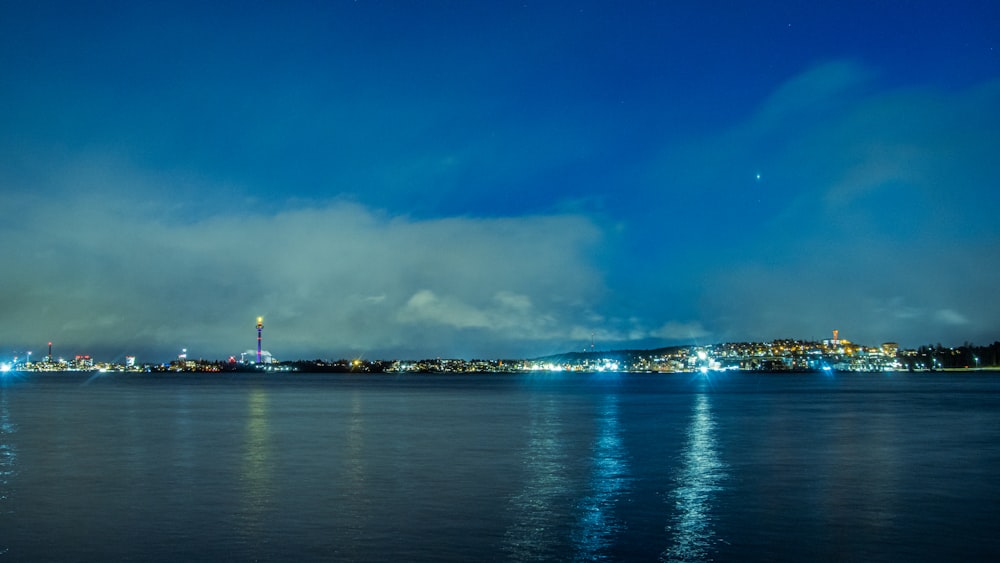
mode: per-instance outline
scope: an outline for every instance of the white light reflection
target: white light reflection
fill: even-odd
[[[245,442],[242,469],[243,498],[244,504],[242,515],[243,532],[248,543],[257,542],[265,535],[264,524],[267,519],[267,512],[270,507],[272,494],[272,458],[269,420],[268,397],[267,392],[257,387],[249,391]]]
[[[16,474],[17,450],[13,440],[16,427],[11,421],[6,386],[0,384],[0,515],[6,516],[13,515],[14,511],[11,505],[12,488],[11,481]],[[9,548],[0,542],[0,555],[6,554]]]
[[[726,476],[726,465],[720,461],[716,447],[715,428],[709,396],[703,393],[698,395],[688,431],[685,449],[682,455],[682,466],[675,479],[676,487],[672,495],[677,510],[668,528],[673,534],[673,544],[661,554],[661,561],[702,561],[710,559],[715,545],[718,541],[713,523],[712,507],[714,495],[722,489],[721,483]]]
[[[593,450],[590,495],[582,500],[578,508],[580,515],[580,527],[575,534],[574,541],[577,551],[576,559],[591,561],[609,558],[608,549],[625,526],[613,513],[617,501],[627,492],[630,468],[623,446],[618,411],[618,395],[610,394],[604,397],[603,407],[598,414],[598,429]]]
[[[515,561],[534,560],[552,560],[564,556],[560,549],[565,538],[560,538],[556,532],[563,528],[565,515],[559,509],[567,494],[565,454],[560,435],[561,422],[554,399],[549,401],[541,407],[532,409],[528,443],[524,458],[526,481],[522,491],[511,499],[512,523],[505,533],[503,550]]]

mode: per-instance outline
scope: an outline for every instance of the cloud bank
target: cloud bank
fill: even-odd
[[[601,243],[601,229],[579,214],[490,218],[463,217],[417,220],[342,201],[277,211],[256,208],[251,201],[213,211],[162,197],[171,188],[156,181],[102,190],[97,184],[142,181],[139,175],[104,169],[97,180],[88,167],[75,171],[80,192],[62,194],[58,207],[46,205],[46,198],[23,193],[15,198],[25,213],[0,227],[5,243],[0,251],[5,270],[2,308],[7,320],[0,328],[0,340],[40,348],[50,340],[62,345],[63,353],[92,353],[110,343],[121,343],[110,355],[139,354],[167,358],[186,347],[191,355],[213,358],[254,347],[256,315],[265,317],[265,346],[277,357],[393,357],[424,354],[489,357],[528,350],[562,350],[590,306],[606,289],[587,253]]]

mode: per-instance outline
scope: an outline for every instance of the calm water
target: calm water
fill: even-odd
[[[705,378],[686,375],[396,376],[6,376],[0,389],[0,559],[12,561],[349,560],[511,560],[923,561],[1000,560],[1000,374],[882,375],[724,375]]]

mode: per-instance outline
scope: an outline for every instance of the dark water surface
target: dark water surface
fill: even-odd
[[[323,375],[149,376],[5,375],[0,390],[0,561],[350,560],[407,561],[551,560],[884,561],[1000,560],[1000,374],[766,375],[683,375],[365,376]]]

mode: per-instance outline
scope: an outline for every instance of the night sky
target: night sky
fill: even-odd
[[[1000,2],[799,2],[486,2],[235,2],[1,2],[0,25],[0,356],[30,350],[38,360],[52,340],[58,355],[92,354],[104,360],[162,361],[187,348],[189,356],[219,359],[256,347],[256,316],[264,316],[264,347],[280,359],[320,358],[528,357],[587,348],[614,349],[788,338],[823,339],[839,328],[841,338],[867,344],[989,344],[1000,336]]]

